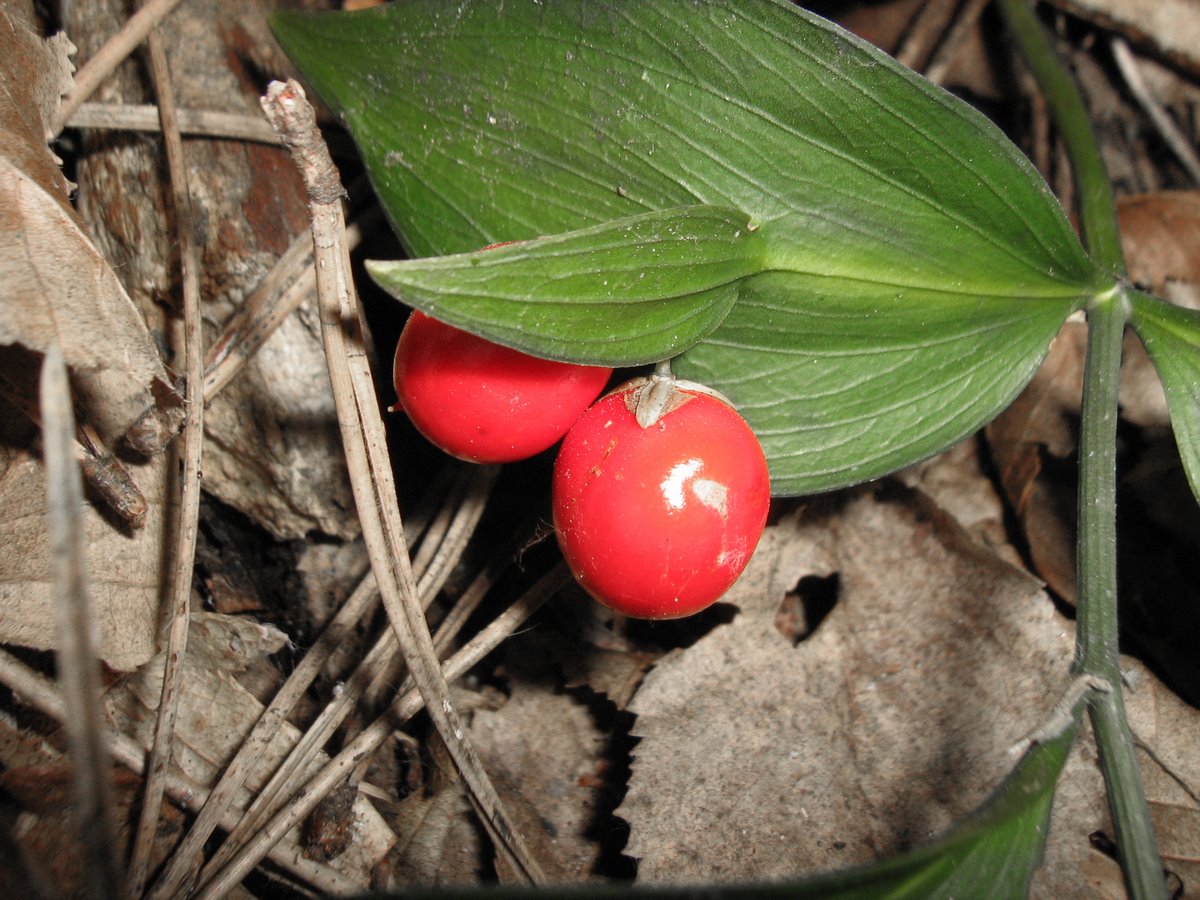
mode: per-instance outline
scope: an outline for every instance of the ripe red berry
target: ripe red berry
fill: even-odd
[[[603,389],[613,370],[540,359],[496,344],[414,311],[403,329],[394,360],[394,381],[400,406],[424,436],[447,453],[470,462],[501,463],[528,458],[554,445]]]
[[[633,617],[661,619],[690,615],[706,607],[723,595],[744,569],[764,529],[770,498],[769,474],[762,450],[751,428],[727,403],[697,387],[656,378],[626,384],[593,405],[570,429],[557,456],[553,482],[553,510],[557,536],[566,561],[580,584],[602,604]],[[654,419],[646,428],[637,422]]]

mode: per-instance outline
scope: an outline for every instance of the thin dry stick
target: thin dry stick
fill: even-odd
[[[499,471],[499,466],[472,466],[465,471],[469,478],[464,480],[462,495],[454,494],[452,500],[456,507],[448,502],[431,526],[426,537],[413,560],[413,570],[419,576],[418,587],[423,609],[427,610],[461,557],[482,516]],[[374,676],[364,695],[369,708],[375,708],[390,685],[396,682],[403,659],[393,656]]]
[[[204,394],[206,403],[211,401],[315,288],[315,274],[312,267],[312,242],[310,234],[305,233],[295,239],[281,258],[227,323],[222,333],[209,349],[205,361]],[[347,244],[351,250],[360,243],[365,232],[382,224],[382,213],[376,208],[364,213],[347,227]]]
[[[377,606],[378,594],[372,589],[354,591],[331,620],[264,711],[221,776],[187,835],[176,850],[166,870],[147,896],[151,898],[171,898],[187,894],[182,885],[197,873],[201,864],[204,845],[213,832],[226,817],[246,779],[259,762],[291,711],[319,674],[325,663],[360,621],[371,615]]]
[[[926,78],[935,83],[941,84],[958,52],[965,43],[983,11],[991,0],[967,0],[959,12],[952,26],[938,47],[924,73]]]
[[[148,36],[152,75],[160,109],[183,269],[184,346],[187,406],[182,449],[183,455],[179,510],[173,559],[166,594],[170,619],[163,685],[130,868],[130,886],[133,896],[141,896],[148,874],[148,867],[165,787],[165,777],[171,760],[174,731],[182,685],[184,659],[188,636],[189,608],[199,516],[204,404],[202,395],[203,355],[200,309],[199,254],[193,231],[193,218],[180,137],[175,118],[175,105],[166,55],[156,32]]]
[[[122,29],[101,47],[99,51],[79,70],[75,77],[75,88],[65,97],[51,123],[48,138],[56,138],[77,109],[98,87],[142,42],[158,24],[177,7],[182,0],[151,0],[134,14]]]
[[[268,124],[258,116],[204,109],[178,109],[179,130],[184,135],[224,139],[279,145],[278,137]],[[153,104],[126,104],[82,103],[71,116],[65,127],[85,129],[134,131],[154,133],[161,131],[159,112]]]
[[[1160,135],[1176,156],[1194,182],[1200,183],[1200,158],[1192,144],[1158,101],[1144,78],[1140,65],[1124,39],[1117,37],[1112,39],[1112,52],[1121,74],[1134,97],[1155,126]]]
[[[98,642],[83,565],[84,545],[80,512],[83,502],[80,471],[74,457],[75,427],[66,369],[60,348],[54,344],[45,355],[41,375],[41,403],[48,520],[57,617],[58,677],[66,713],[65,730],[73,771],[75,815],[85,869],[92,877],[90,886],[96,897],[117,899],[124,896],[124,881],[117,846],[111,766],[104,738],[104,726],[101,708],[102,685],[97,653]]]
[[[959,0],[927,0],[916,14],[901,45],[897,49],[895,57],[901,64],[918,71],[922,67],[950,23]]]
[[[439,508],[428,525],[423,540],[412,555],[412,568],[415,576],[419,579],[431,563],[439,547],[445,539],[457,514],[462,511],[464,498],[467,496],[474,473],[471,467],[461,466],[449,488],[443,495]]]
[[[501,854],[511,857],[512,868],[534,883],[545,880],[540,868],[528,850],[464,734],[464,728],[450,697],[422,611],[403,535],[383,425],[379,415],[371,375],[363,349],[348,254],[341,240],[344,226],[340,201],[343,193],[336,170],[316,127],[315,118],[299,84],[291,80],[287,85],[272,82],[262,103],[266,114],[292,152],[307,187],[313,229],[319,305],[329,373],[362,530],[390,622],[434,723],[481,813],[481,819]]]
[[[280,807],[286,803],[298,780],[308,771],[310,762],[345,719],[378,673],[385,670],[396,649],[395,633],[389,627],[381,636],[343,685],[341,690],[321,712],[262,789],[209,863],[212,872],[224,865]],[[480,516],[494,477],[485,472],[482,476],[475,473],[476,490],[468,491],[451,524],[445,530],[445,540],[433,529],[425,540],[442,544],[452,540],[456,545],[446,553],[438,554],[439,564],[428,568],[418,584],[423,608],[429,605],[460,558]],[[368,574],[356,590],[355,595],[363,591],[378,593],[374,575]]]
[[[67,718],[64,702],[52,683],[3,650],[0,650],[0,682],[6,685],[25,703],[62,724]],[[284,870],[328,895],[344,895],[361,891],[363,886],[332,868],[306,859],[298,855],[294,846],[276,846],[269,855],[270,860]],[[103,735],[112,758],[137,775],[144,771],[145,753],[141,745],[127,735],[105,728]],[[182,807],[196,811],[208,796],[207,790],[178,772],[168,774],[167,793]],[[220,824],[223,829],[233,828],[234,816],[230,815]]]
[[[215,900],[238,883],[255,867],[267,849],[298,824],[326,796],[352,773],[362,760],[373,754],[394,730],[421,710],[424,703],[420,691],[413,689],[405,693],[393,706],[391,710],[374,721],[308,782],[292,804],[275,815],[267,825],[256,832],[254,838],[236,858],[204,884],[196,900]],[[571,577],[564,564],[558,564],[514,604],[447,661],[444,672],[447,679],[455,680],[479,662],[570,581]]]

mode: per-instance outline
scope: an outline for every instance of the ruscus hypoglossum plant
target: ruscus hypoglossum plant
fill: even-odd
[[[280,42],[353,135],[380,201],[411,259],[368,264],[375,281],[402,301],[447,324],[531,355],[576,364],[631,368],[670,360],[674,374],[720,392],[745,419],[763,446],[774,496],[810,494],[876,478],[952,445],[998,415],[1030,379],[1067,316],[1086,312],[1091,337],[1081,435],[1078,658],[1062,662],[1084,688],[979,811],[922,848],[872,867],[788,884],[788,896],[970,896],[983,883],[997,896],[1022,896],[1042,855],[1055,783],[1084,710],[1092,714],[1128,889],[1136,897],[1160,897],[1166,891],[1121,705],[1116,650],[1114,467],[1116,364],[1126,323],[1141,336],[1162,378],[1182,461],[1194,491],[1200,492],[1200,316],[1133,290],[1125,279],[1107,182],[1073,87],[1058,68],[1025,0],[1004,0],[1002,7],[1063,131],[1081,187],[1082,244],[1040,175],[998,129],[975,110],[835,26],[780,0],[534,2],[410,0],[356,13],[280,14],[273,23]],[[473,249],[498,241],[519,241],[484,253]]]

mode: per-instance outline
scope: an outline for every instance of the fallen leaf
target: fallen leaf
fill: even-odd
[[[61,348],[88,417],[108,442],[123,436],[154,403],[151,387],[171,383],[144,323],[114,272],[95,246],[68,199],[70,186],[45,142],[47,120],[70,81],[69,55],[74,49],[62,34],[44,41],[6,7],[0,8],[0,119],[7,123],[0,131],[0,275],[6,294],[0,317],[0,343],[17,343],[42,352],[57,343]]]
[[[1169,281],[1200,282],[1200,191],[1164,191],[1155,193],[1121,197],[1118,206],[1118,219],[1130,277],[1136,283],[1147,285],[1155,292],[1161,294]]]
[[[1200,759],[1195,751],[1200,745],[1200,712],[1169,689],[1141,662],[1127,657],[1121,666],[1127,682],[1126,697],[1127,717],[1139,751],[1139,763],[1165,866],[1193,890],[1200,883]]]
[[[522,830],[527,840],[533,840],[546,851],[538,859],[553,861],[556,881],[574,881],[588,878],[599,852],[599,845],[589,831],[597,800],[603,738],[586,707],[567,694],[548,691],[543,686],[515,680],[508,701],[495,710],[481,710],[474,715],[469,729],[471,740],[501,789],[519,791],[528,814]]]
[[[99,657],[114,670],[132,670],[154,655],[163,559],[160,540],[164,525],[164,502],[168,464],[164,455],[131,469],[147,502],[146,526],[134,533],[115,525],[89,502],[80,510],[84,533],[85,570],[100,641]],[[55,649],[58,639],[55,625],[54,588],[49,565],[49,535],[46,517],[45,473],[40,456],[32,451],[37,430],[0,395],[0,545],[6,549],[0,555],[0,641],[38,649]]]
[[[771,529],[730,601],[742,606],[737,618],[686,650],[666,658],[651,672],[632,703],[638,744],[628,795],[617,812],[632,828],[628,852],[639,859],[639,880],[695,882],[777,878],[875,860],[923,842],[980,803],[1014,764],[1006,749],[1037,725],[1064,685],[1072,651],[1072,632],[1030,577],[989,552],[921,494],[886,484],[851,496],[842,509],[809,509],[797,520]],[[836,572],[841,586],[838,602],[812,635],[795,646],[776,631],[773,618],[783,595],[804,575],[828,576]]]

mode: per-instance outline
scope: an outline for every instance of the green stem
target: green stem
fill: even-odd
[[[1090,710],[1118,848],[1130,898],[1166,898],[1166,885],[1123,702],[1118,642],[1116,539],[1116,449],[1118,376],[1128,303],[1123,289],[1093,302],[1090,311],[1080,442],[1077,573],[1078,581],[1076,671],[1096,676],[1112,687],[1108,693],[1098,694]]]
[[[1166,886],[1131,735],[1124,710],[1119,656],[1116,552],[1116,449],[1119,374],[1123,335],[1130,311],[1125,287],[1121,285],[1091,301],[1088,310],[1088,343],[1084,383],[1079,456],[1078,536],[1077,570],[1078,574],[1076,671],[1098,677],[1112,689],[1096,695],[1090,711],[1128,894],[1135,900],[1166,897]],[[1000,0],[1000,7],[1032,70],[1066,145],[1080,191],[1080,219],[1084,242],[1095,261],[1115,278],[1123,278],[1125,266],[1111,188],[1088,117],[1074,82],[1060,65],[1041,26],[1027,0]]]
[[[1079,190],[1079,217],[1084,243],[1095,261],[1113,276],[1122,277],[1126,271],[1111,186],[1088,115],[1074,80],[1060,63],[1028,0],[1000,0],[1000,7],[1010,31],[1017,41],[1036,80],[1057,128],[1065,143]]]

